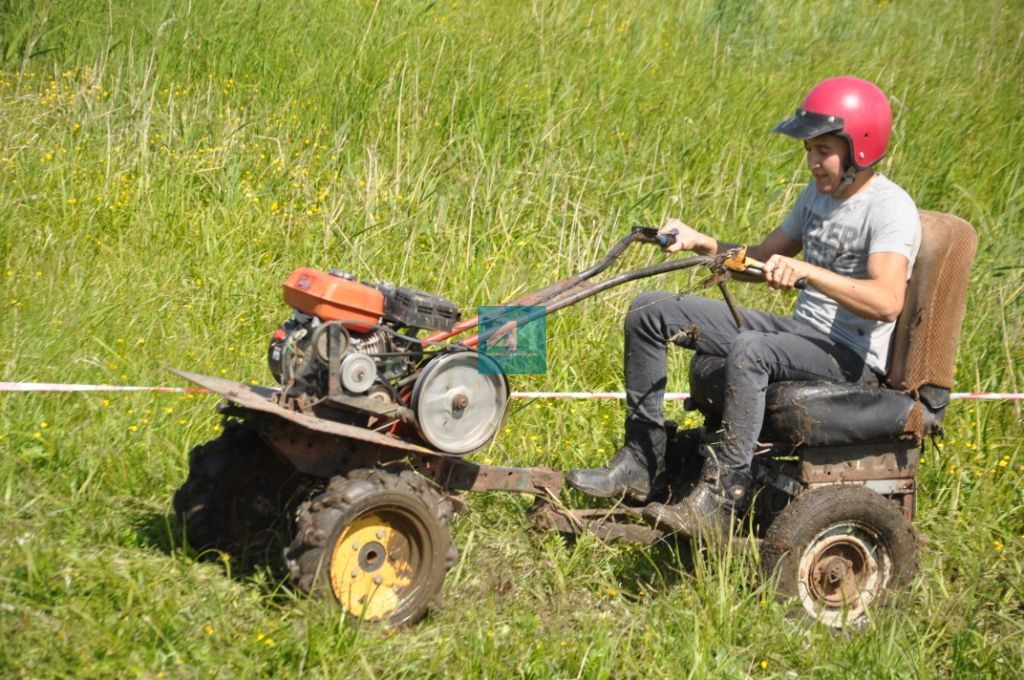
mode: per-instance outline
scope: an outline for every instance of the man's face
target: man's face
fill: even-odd
[[[838,187],[849,159],[848,143],[842,138],[833,134],[828,134],[803,141],[807,154],[807,161],[808,167],[814,178],[817,190],[821,193],[830,194]]]

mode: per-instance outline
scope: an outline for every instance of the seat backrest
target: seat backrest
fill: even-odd
[[[977,235],[969,223],[951,214],[921,211],[922,240],[907,291],[903,310],[894,329],[887,383],[891,388],[916,394],[922,386],[930,385],[948,390],[952,388],[956,350],[964,317],[970,270],[977,244]]]

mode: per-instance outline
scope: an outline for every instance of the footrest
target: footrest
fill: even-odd
[[[607,509],[566,509],[558,507],[549,502],[539,500],[529,511],[528,518],[535,527],[545,530],[552,530],[567,534],[575,534],[590,533],[603,540],[619,540],[642,544],[651,544],[664,537],[664,532],[646,525],[635,523],[641,516],[641,510],[637,508],[618,507]]]

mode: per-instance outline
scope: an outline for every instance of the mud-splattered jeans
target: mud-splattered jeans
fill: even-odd
[[[875,375],[857,353],[803,322],[758,311],[742,309],[743,328],[738,330],[726,303],[701,297],[663,292],[647,292],[635,298],[625,318],[625,342],[624,367],[627,396],[627,419],[657,425],[663,425],[663,400],[667,376],[668,342],[709,354],[727,358],[726,387],[720,443],[715,446],[719,465],[735,470],[748,470],[763,422],[767,387],[770,382],[790,380],[826,380],[864,383]]]

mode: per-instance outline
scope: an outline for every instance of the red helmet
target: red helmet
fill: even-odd
[[[850,146],[852,166],[857,170],[868,168],[885,156],[892,127],[892,114],[886,96],[877,86],[865,80],[849,76],[841,76],[824,80],[813,87],[793,116],[776,125],[772,130],[802,140],[830,133],[844,137]]]

